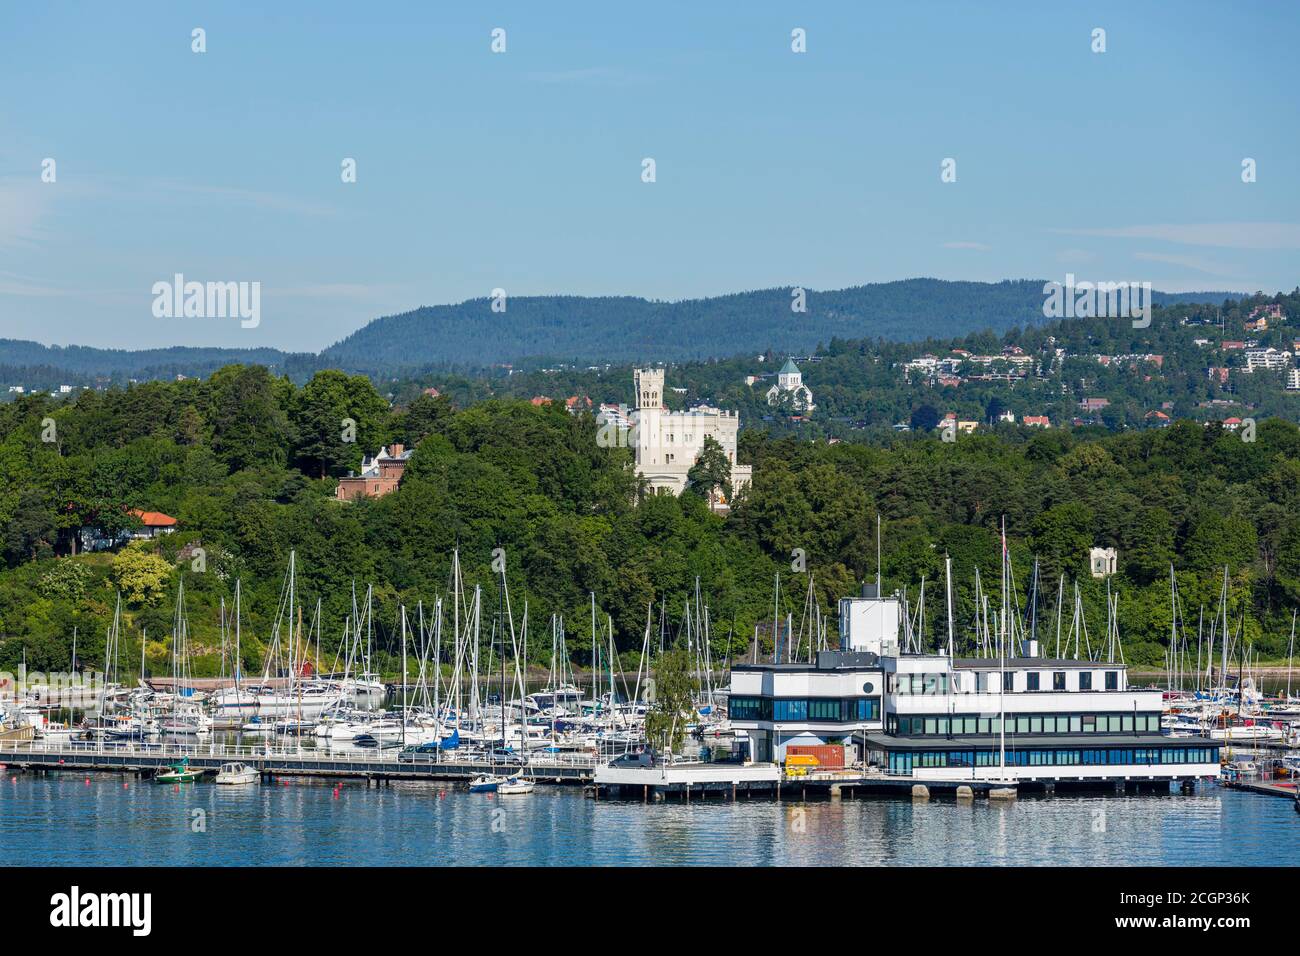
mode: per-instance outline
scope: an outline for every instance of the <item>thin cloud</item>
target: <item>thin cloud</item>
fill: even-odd
[[[0,295],[39,298],[62,297],[70,294],[66,290],[60,289],[41,280],[8,272],[0,272]]]
[[[1073,229],[1054,229],[1050,231],[1058,234],[1095,237],[1155,240],[1187,245],[1260,250],[1300,249],[1300,224],[1281,222],[1226,222],[1216,223],[1139,225],[1107,228]]]
[[[198,185],[180,182],[164,182],[159,184],[160,188],[176,193],[201,198],[211,198],[267,209],[311,216],[325,216],[334,215],[336,211],[332,206],[302,200],[286,194],[246,189],[237,187]]]
[[[44,183],[34,174],[29,177],[10,177],[0,180],[0,246],[9,247],[38,245],[46,236],[43,224],[50,214],[54,201],[59,197],[62,186],[57,183]]]
[[[1239,277],[1240,273],[1231,267],[1219,262],[1195,256],[1146,252],[1135,252],[1134,259],[1176,265],[1212,276],[1235,278]]]
[[[1059,251],[1056,255],[1056,261],[1064,263],[1089,263],[1095,260],[1097,257],[1095,253],[1088,250],[1077,248],[1067,248]]]

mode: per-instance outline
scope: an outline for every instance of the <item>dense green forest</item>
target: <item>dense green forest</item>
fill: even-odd
[[[1300,317],[1300,292],[1283,295],[1250,297],[1216,303],[1182,303],[1156,307],[1149,328],[1134,328],[1130,319],[1071,319],[999,332],[979,331],[951,338],[931,337],[916,341],[834,338],[801,363],[805,383],[812,388],[818,410],[808,421],[796,421],[767,405],[766,391],[785,356],[777,351],[671,365],[666,382],[683,390],[665,395],[672,408],[706,403],[740,411],[742,422],[811,439],[831,437],[888,444],[895,424],[911,425],[919,408],[981,422],[996,421],[996,409],[1010,409],[1018,420],[1026,415],[1047,416],[1058,427],[1082,415],[1078,404],[1086,397],[1105,397],[1110,403],[1093,422],[1111,430],[1151,426],[1150,412],[1161,411],[1169,417],[1216,421],[1233,416],[1300,418],[1300,392],[1286,392],[1282,372],[1260,370],[1243,375],[1244,350],[1223,350],[1222,341],[1243,340],[1290,353],[1300,335],[1300,322],[1281,322],[1263,332],[1248,331],[1244,325],[1256,307],[1276,304],[1290,317]],[[630,401],[633,364],[623,363],[590,368],[580,365],[488,375],[427,374],[390,386],[398,400],[408,399],[431,385],[463,404],[494,397],[588,396],[596,403]],[[903,364],[927,352],[942,357],[957,349],[997,356],[1004,347],[1017,347],[1034,359],[1035,373],[1015,381],[966,381],[959,385],[941,385],[905,375]],[[1101,365],[1095,356],[1136,356],[1158,354],[1162,362],[1122,361]],[[1228,367],[1229,380],[1224,384],[1206,375],[1208,366]],[[767,376],[751,386],[746,376]]]
[[[1039,629],[1050,645],[1058,580],[1079,581],[1092,635],[1105,634],[1105,585],[1086,574],[1087,549],[1094,544],[1118,547],[1121,632],[1129,661],[1160,662],[1170,631],[1169,573],[1172,562],[1193,633],[1199,607],[1214,615],[1224,564],[1232,577],[1230,616],[1262,658],[1284,655],[1291,612],[1300,600],[1300,430],[1284,420],[1261,421],[1255,441],[1186,420],[1167,429],[1123,432],[1009,429],[944,443],[921,433],[896,437],[890,446],[806,440],[747,427],[741,434],[740,460],[754,464],[754,484],[725,518],[709,511],[702,488],[677,497],[643,496],[626,449],[600,447],[591,414],[497,398],[458,408],[445,395],[391,407],[365,377],[324,370],[301,387],[261,366],[231,366],[209,378],[83,393],[65,401],[30,396],[0,407],[0,512],[4,565],[0,575],[0,667],[67,668],[74,627],[82,663],[100,662],[117,591],[122,591],[126,615],[123,665],[137,658],[146,628],[150,669],[165,671],[177,583],[184,577],[197,672],[215,672],[219,605],[243,581],[245,668],[258,669],[291,549],[297,551],[301,600],[309,610],[322,601],[327,659],[356,587],[374,584],[380,645],[394,654],[399,605],[431,604],[448,586],[452,550],[459,546],[469,581],[495,592],[490,552],[504,547],[516,613],[527,599],[532,633],[549,635],[549,615],[562,613],[579,661],[589,660],[589,593],[612,619],[619,648],[634,655],[650,614],[674,635],[697,576],[713,623],[714,657],[747,654],[757,625],[768,648],[775,575],[798,628],[809,576],[792,570],[792,554],[802,548],[824,612],[834,617],[835,602],[875,573],[875,520],[882,515],[885,589],[907,588],[914,601],[922,576],[930,583],[925,640],[937,641],[943,612],[938,588],[945,553],[953,558],[959,640],[970,647],[976,568],[988,582],[999,579],[998,521],[1006,516],[1022,612],[1035,557],[1041,566]],[[394,440],[417,448],[398,491],[378,499],[341,504],[332,497],[337,478],[382,444]],[[74,554],[78,528],[130,526],[132,508],[162,511],[179,519],[177,533],[112,553]],[[198,571],[186,546],[201,546],[207,559]],[[344,441],[344,419],[355,421],[356,442]],[[531,644],[535,657],[550,648],[547,637]]]
[[[495,365],[526,362],[534,367],[552,361],[681,361],[723,357],[769,349],[805,352],[833,338],[879,338],[906,341],[1042,323],[1043,281],[1022,280],[987,283],[915,279],[829,291],[807,291],[806,312],[792,312],[791,289],[779,288],[674,303],[630,297],[532,296],[506,297],[502,313],[486,298],[430,307],[376,319],[321,353],[286,353],[273,349],[166,348],[136,351],[41,345],[31,341],[0,340],[0,383],[48,390],[62,384],[126,384],[128,379],[174,379],[177,375],[204,376],[229,363],[264,364],[300,383],[322,367],[366,373],[379,382],[431,370],[478,376]],[[1154,294],[1156,303],[1223,301],[1226,293]]]

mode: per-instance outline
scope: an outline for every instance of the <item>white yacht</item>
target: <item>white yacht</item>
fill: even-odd
[[[254,784],[258,782],[259,775],[256,769],[239,762],[230,762],[222,764],[215,778],[215,783],[221,785],[237,785]]]

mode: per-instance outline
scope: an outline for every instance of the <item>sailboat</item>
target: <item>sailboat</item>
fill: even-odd
[[[494,632],[500,635],[501,649],[501,683],[500,687],[501,723],[501,751],[507,751],[507,711],[505,673],[505,649],[504,644],[507,625],[509,628],[515,664],[516,685],[511,689],[519,691],[519,716],[518,739],[520,743],[520,759],[526,763],[529,758],[526,710],[522,702],[526,696],[526,688],[521,665],[523,657],[515,631],[505,572],[503,564],[499,586],[497,619],[494,623]],[[505,776],[486,774],[474,778],[469,785],[470,793],[494,792],[504,795],[521,795],[533,792],[534,783],[524,777],[522,771]],[[526,641],[527,605],[525,601],[524,621],[522,637]]]
[[[189,768],[188,758],[183,758],[178,762],[171,764],[164,770],[159,770],[153,778],[155,783],[161,784],[192,783],[197,781],[204,772],[200,769]]]
[[[176,609],[173,631],[173,653],[172,712],[170,718],[161,724],[162,733],[173,736],[205,736],[211,733],[212,721],[193,699],[194,691],[190,683],[188,651],[188,622],[185,611],[184,584],[182,580],[178,586]]]
[[[1009,636],[1006,629],[1008,602],[1009,555],[1006,543],[1005,516],[1003,517],[1001,535],[1002,569],[1002,612],[1000,616],[999,651],[1001,677],[999,683],[999,746],[1000,786],[990,789],[988,795],[990,799],[999,799],[1003,800],[1016,799],[1018,794],[1016,785],[1008,776],[1006,771],[1005,710],[1007,640]]]
[[[530,780],[526,779],[519,775],[513,775],[497,785],[496,792],[501,795],[522,795],[532,793],[536,785]]]

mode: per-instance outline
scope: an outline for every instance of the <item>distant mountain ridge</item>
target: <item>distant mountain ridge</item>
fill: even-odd
[[[1043,322],[1043,280],[1010,280],[988,283],[917,278],[830,291],[806,290],[806,312],[793,311],[791,286],[673,302],[630,297],[543,296],[507,298],[504,311],[493,311],[490,298],[475,299],[452,305],[427,306],[374,320],[318,354],[284,352],[279,350],[175,347],[139,351],[51,346],[11,339],[0,340],[0,383],[24,383],[24,377],[45,388],[60,376],[75,379],[171,378],[179,374],[201,376],[230,363],[262,363],[298,379],[326,366],[386,379],[441,368],[469,369],[528,361],[581,362],[678,361],[728,357],[750,351],[806,352],[834,338],[906,341],[952,337],[987,329],[998,332]],[[1232,292],[1155,293],[1154,303],[1213,302],[1240,296]]]

